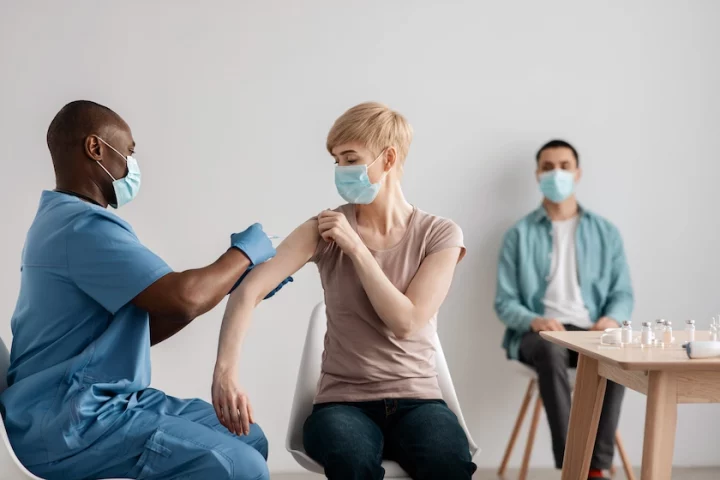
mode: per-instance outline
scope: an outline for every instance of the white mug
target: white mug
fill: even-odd
[[[621,345],[621,328],[607,328],[601,336],[600,341],[601,345]]]

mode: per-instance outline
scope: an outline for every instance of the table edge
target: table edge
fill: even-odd
[[[550,335],[546,332],[539,332],[541,337],[545,340],[564,347],[577,353],[594,359],[602,363],[616,366],[624,370],[631,371],[686,371],[690,370],[699,371],[720,371],[720,362],[716,362],[708,363],[703,360],[696,360],[692,362],[677,362],[659,363],[656,361],[641,362],[629,361],[620,361],[611,359],[596,352],[591,351]]]

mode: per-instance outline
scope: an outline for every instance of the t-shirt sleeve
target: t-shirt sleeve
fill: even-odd
[[[319,237],[317,245],[315,251],[313,255],[310,259],[310,262],[312,263],[319,264],[322,259],[330,248],[331,244],[327,242],[321,237]]]
[[[447,219],[439,219],[432,228],[426,244],[426,256],[448,248],[459,247],[461,250],[458,258],[458,262],[462,260],[466,253],[466,249],[464,243],[463,233],[459,226],[452,221]]]
[[[67,239],[67,256],[69,277],[79,288],[113,314],[129,302],[149,286],[172,270],[163,260],[141,244],[133,231],[119,221],[97,213],[91,213],[87,219],[79,222]]]
[[[331,251],[333,244],[325,241],[322,237],[319,237],[317,245],[315,251],[313,255],[310,259],[311,263],[319,264],[327,254]],[[353,211],[350,205],[345,205],[335,209],[333,211],[342,213],[347,216],[353,213]],[[317,221],[319,217],[315,216],[309,220]]]

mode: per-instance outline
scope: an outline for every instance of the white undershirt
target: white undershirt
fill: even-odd
[[[592,324],[588,310],[583,301],[578,279],[575,239],[575,234],[579,219],[579,215],[568,220],[552,222],[552,235],[553,241],[551,265],[547,288],[543,303],[545,307],[544,317],[557,320],[564,324],[572,324],[582,328],[590,328]]]

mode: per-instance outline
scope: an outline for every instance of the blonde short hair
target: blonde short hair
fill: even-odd
[[[384,149],[392,146],[396,148],[399,162],[402,164],[407,156],[413,135],[413,128],[402,115],[383,104],[374,102],[368,102],[352,107],[336,120],[327,137],[327,149],[331,154],[334,148],[345,143],[356,142],[361,142],[374,153],[378,154]]]

